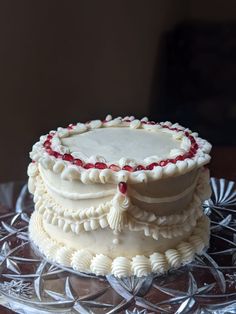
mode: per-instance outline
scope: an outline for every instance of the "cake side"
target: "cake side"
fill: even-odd
[[[35,212],[32,216],[29,229],[30,237],[44,254],[49,259],[74,268],[80,271],[92,272],[99,275],[113,274],[120,277],[132,274],[143,276],[152,271],[159,273],[193,260],[195,253],[200,253],[207,244],[209,236],[209,220],[203,215],[201,204],[210,194],[208,169],[201,167],[209,161],[210,144],[199,138],[197,134],[176,124],[165,123],[155,124],[151,122],[120,118],[104,122],[92,121],[86,124],[87,137],[80,137],[76,128],[79,124],[52,132],[35,145],[31,154],[33,161],[28,167],[29,181],[29,190],[34,194]],[[107,138],[98,141],[98,132],[94,133],[97,127],[108,137],[112,135],[107,146]],[[94,146],[90,152],[91,156],[86,155],[86,141]],[[129,152],[129,145],[123,145],[128,138],[133,145],[133,152]],[[56,132],[61,137],[61,141],[55,144]],[[93,152],[99,148],[100,155],[95,156]],[[141,148],[146,137],[145,152]],[[78,261],[86,259],[86,267]],[[134,153],[135,147],[139,147],[136,158]],[[125,262],[126,268],[121,265],[118,261]],[[157,266],[159,259],[164,267]],[[123,132],[118,132],[117,124]],[[112,146],[113,137],[116,144]],[[118,139],[121,133],[122,139]],[[137,129],[142,133],[137,133]]]
[[[49,261],[58,263],[81,272],[92,273],[99,275],[105,275],[112,274],[118,277],[124,277],[132,275],[135,275],[139,277],[147,275],[152,272],[159,274],[162,274],[166,272],[170,269],[176,269],[181,266],[192,261],[195,254],[201,254],[204,248],[208,246],[209,242],[209,220],[205,215],[198,219],[196,227],[192,231],[191,233],[187,233],[187,239],[181,241],[173,248],[167,250],[162,253],[154,251],[150,256],[145,256],[140,254],[129,258],[126,255],[117,257],[113,259],[109,256],[105,255],[102,253],[96,254],[92,254],[89,248],[85,248],[76,250],[67,245],[62,244],[54,238],[50,237],[44,228],[42,218],[42,216],[36,211],[32,214],[29,226],[29,234],[31,239]]]

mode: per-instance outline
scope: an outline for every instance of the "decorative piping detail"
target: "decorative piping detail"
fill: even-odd
[[[100,192],[86,193],[75,193],[70,192],[62,191],[56,188],[52,185],[47,182],[47,180],[44,180],[45,183],[48,188],[52,191],[62,196],[63,197],[73,200],[80,200],[93,199],[97,199],[109,196],[113,196],[115,194],[116,190],[116,189],[105,190]]]
[[[154,252],[149,256],[142,256],[138,255],[130,259],[121,256],[113,259],[102,254],[93,255],[89,250],[76,250],[67,247],[51,238],[44,230],[42,216],[36,211],[32,214],[29,226],[29,235],[33,242],[38,246],[40,251],[51,261],[60,263],[73,268],[78,271],[85,272],[89,271],[97,275],[105,275],[112,274],[118,278],[132,275],[136,275],[138,277],[145,276],[152,272],[162,274],[168,270],[178,268],[180,265],[193,260],[195,253],[199,254],[203,251],[204,247],[208,245],[209,233],[209,219],[205,215],[200,218],[188,239],[178,244],[176,248],[170,249],[163,253],[158,252]]]
[[[145,182],[151,180],[157,180],[163,177],[169,177],[178,174],[183,174],[189,171],[195,167],[200,167],[206,164],[210,161],[209,153],[212,147],[207,141],[200,138],[197,133],[193,133],[188,129],[183,128],[178,123],[172,124],[169,121],[157,123],[144,119],[138,120],[131,117],[125,118],[117,117],[119,118],[104,121],[96,120],[84,124],[82,123],[72,124],[65,128],[58,128],[57,131],[52,131],[48,134],[40,137],[40,140],[34,145],[30,156],[32,160],[40,164],[43,168],[48,169],[60,175],[63,180],[80,180],[85,184],[98,182],[101,183],[118,183],[121,181],[134,183]],[[168,158],[164,160],[160,160],[159,156],[151,156],[142,161],[121,158],[119,161],[110,164],[101,156],[93,156],[87,157],[80,153],[70,153],[67,147],[62,146],[61,139],[76,134],[80,134],[98,128],[106,128],[109,127],[126,127],[143,129],[149,131],[170,133],[174,139],[181,141],[180,149],[172,149]]]
[[[106,228],[107,226],[116,231],[121,231],[126,226],[133,231],[143,231],[146,236],[151,236],[156,240],[161,236],[165,238],[171,238],[180,236],[187,232],[196,225],[196,222],[203,214],[201,206],[201,202],[210,196],[209,181],[209,170],[203,169],[199,175],[196,184],[196,189],[192,201],[189,205],[189,208],[183,211],[179,214],[175,214],[167,216],[158,216],[153,212],[145,211],[131,204],[129,197],[127,195],[127,188],[125,183],[120,183],[117,193],[112,200],[101,204],[97,208],[92,207],[77,211],[68,210],[63,208],[52,199],[48,193],[39,174],[36,178],[36,186],[34,194],[35,209],[43,215],[43,219],[48,223],[55,225],[67,232],[71,231],[77,234],[81,232],[95,230],[99,228]]]
[[[157,198],[145,196],[138,193],[138,192],[131,188],[129,188],[129,195],[134,198],[142,202],[148,203],[151,204],[155,204],[168,203],[176,201],[186,196],[192,191],[193,191],[196,185],[197,179],[198,181],[198,176],[197,176],[194,182],[187,188],[182,192],[176,195],[165,197],[161,197]]]
[[[127,213],[128,209],[132,206],[130,202],[130,200],[126,193],[127,189],[127,187],[126,183],[122,182],[120,182],[118,188],[117,194],[114,197],[111,202],[111,207],[109,212],[107,216],[107,218],[110,228],[116,231],[121,231],[126,224],[127,226]]]

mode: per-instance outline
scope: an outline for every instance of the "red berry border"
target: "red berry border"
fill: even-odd
[[[131,165],[126,165],[122,167],[118,165],[114,164],[108,165],[102,162],[96,162],[95,164],[91,163],[86,163],[80,159],[74,157],[70,154],[62,154],[55,151],[51,148],[52,140],[56,133],[57,132],[52,132],[48,134],[46,139],[43,144],[43,146],[46,151],[50,156],[54,156],[55,158],[64,160],[70,162],[71,164],[79,166],[85,169],[95,168],[100,170],[105,169],[110,169],[116,172],[121,170],[125,170],[131,172],[139,171],[144,170],[153,170],[157,166],[163,167],[171,163],[174,164],[178,161],[182,161],[189,158],[193,158],[196,154],[199,147],[194,137],[190,135],[188,131],[184,131],[185,136],[190,140],[191,146],[188,152],[182,155],[178,155],[178,156],[172,159],[168,159],[162,160],[158,162],[154,162],[146,166],[140,165],[133,167],[129,166]],[[167,125],[161,125],[162,128],[167,128],[170,130],[179,132],[183,130],[177,128],[173,128]],[[156,125],[160,124],[153,121],[141,121],[142,124]],[[66,128],[69,130],[73,129],[74,126],[76,126],[75,124],[71,124]],[[132,122],[129,120],[123,120],[123,122]],[[104,124],[109,121],[103,121],[103,125]]]

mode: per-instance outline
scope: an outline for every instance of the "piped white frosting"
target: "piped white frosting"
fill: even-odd
[[[29,228],[29,235],[33,242],[38,246],[40,250],[48,259],[71,267],[78,271],[87,272],[91,272],[97,275],[106,275],[111,273],[118,277],[123,277],[131,275],[135,275],[138,277],[145,276],[151,272],[162,274],[171,268],[176,269],[182,264],[191,261],[196,253],[201,253],[204,247],[208,245],[209,237],[209,219],[205,216],[203,216],[198,220],[197,225],[193,230],[191,235],[188,240],[182,242],[174,249],[169,249],[164,253],[154,252],[149,256],[142,256],[138,255],[130,259],[124,256],[120,256],[113,259],[102,254],[92,255],[88,249],[80,250],[75,250],[57,242],[51,238],[44,230],[42,216],[38,212],[34,212],[31,217]],[[206,239],[208,240],[206,244]]]
[[[85,124],[78,123],[67,128],[59,128],[40,138],[39,142],[34,145],[31,154],[33,161],[28,168],[30,192],[34,194],[35,210],[30,220],[29,233],[32,240],[49,260],[71,267],[80,272],[91,272],[97,275],[106,275],[111,273],[120,278],[128,275],[145,276],[152,272],[163,274],[171,268],[176,268],[193,260],[195,253],[200,254],[209,243],[209,220],[203,214],[201,203],[210,196],[209,179],[209,172],[202,167],[210,160],[209,152],[211,148],[210,144],[188,129],[169,122],[157,123],[149,122],[146,117],[140,120],[130,117],[112,119],[109,115],[104,121],[94,120]],[[99,251],[97,245],[102,238],[104,240]],[[124,190],[118,186],[120,182],[127,187]],[[128,248],[130,254],[124,255]],[[140,244],[145,240],[146,246]],[[108,235],[108,240],[102,237]]]
[[[77,234],[81,232],[93,230],[100,228],[105,229],[108,225],[113,229],[121,231],[124,226],[128,226],[131,231],[138,231],[142,230],[147,236],[151,236],[158,241],[160,235],[165,238],[173,237],[177,237],[187,232],[196,225],[196,222],[203,214],[201,207],[201,202],[209,197],[210,193],[209,184],[209,170],[203,169],[197,177],[191,189],[187,188],[188,193],[195,187],[192,201],[186,210],[181,211],[177,214],[162,216],[158,216],[155,212],[143,210],[136,206],[132,205],[130,199],[112,190],[109,195],[115,196],[110,201],[103,203],[99,203],[98,207],[91,207],[76,211],[65,208],[58,204],[48,193],[44,183],[38,172],[34,172],[34,177],[37,182],[34,192],[35,198],[35,208],[42,214],[45,221],[59,227],[65,232],[71,231]],[[79,193],[76,198],[82,199],[86,196],[89,200],[94,198],[94,193],[83,195],[83,198]],[[182,197],[187,193],[181,193],[179,197],[169,197],[169,203]],[[117,216],[120,210],[125,214],[121,222]],[[71,194],[67,197],[74,199],[73,194]],[[101,192],[97,196],[99,200],[101,196]],[[142,201],[148,201],[143,196]],[[130,195],[135,195],[132,190]],[[159,202],[162,203],[162,199],[158,199]],[[154,205],[157,200],[153,199]],[[164,198],[165,203],[168,200]],[[106,192],[103,196],[107,196]]]
[[[186,173],[195,167],[200,167],[208,163],[210,159],[209,153],[211,146],[207,141],[202,139],[195,133],[178,125],[167,122],[156,124],[143,124],[145,120],[130,120],[130,123],[120,117],[103,122],[97,119],[86,124],[78,123],[69,129],[58,128],[57,131],[51,131],[53,135],[52,144],[52,148],[60,154],[70,154],[75,158],[79,158],[85,163],[91,163],[102,162],[107,164],[108,169],[96,169],[92,168],[88,169],[72,164],[68,161],[59,159],[54,156],[49,155],[44,146],[47,136],[42,136],[39,141],[33,147],[30,157],[35,161],[39,163],[45,168],[60,175],[63,180],[81,180],[84,184],[100,182],[104,183],[117,183],[121,181],[135,183],[161,179],[163,176],[167,177]],[[152,163],[157,162],[163,159],[174,158],[189,151],[191,144],[190,140],[185,136],[185,132],[189,132],[194,139],[198,146],[197,152],[193,157],[182,160],[178,160],[175,164],[169,163],[162,167],[155,167],[151,170],[142,170],[131,172],[126,170],[114,171],[112,167],[113,164],[121,168],[127,165],[134,168],[139,165],[147,166]]]

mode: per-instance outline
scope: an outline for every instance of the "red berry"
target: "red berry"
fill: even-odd
[[[128,165],[124,165],[126,166],[122,167],[122,170],[124,170],[132,172],[133,171],[133,167],[132,167]]]
[[[88,163],[84,165],[84,168],[87,169],[94,168],[95,167],[94,164],[90,163]]]
[[[46,148],[50,148],[51,146],[51,142],[48,140],[46,140],[43,144],[44,147]]]
[[[121,169],[118,165],[112,164],[109,166],[109,170],[110,169],[113,171],[120,171]]]
[[[127,191],[127,184],[124,182],[119,182],[118,187],[119,187],[119,191],[123,194],[125,194]]]
[[[106,169],[107,167],[108,166],[104,163],[100,162],[96,162],[95,164],[95,168],[100,169]]]
[[[62,159],[67,161],[72,162],[74,159],[72,155],[70,154],[64,154],[62,157]]]
[[[78,159],[74,159],[73,161],[73,165],[74,164],[78,166],[82,166],[83,164],[82,160]]]
[[[145,170],[145,167],[141,165],[138,165],[135,169],[135,171]]]

